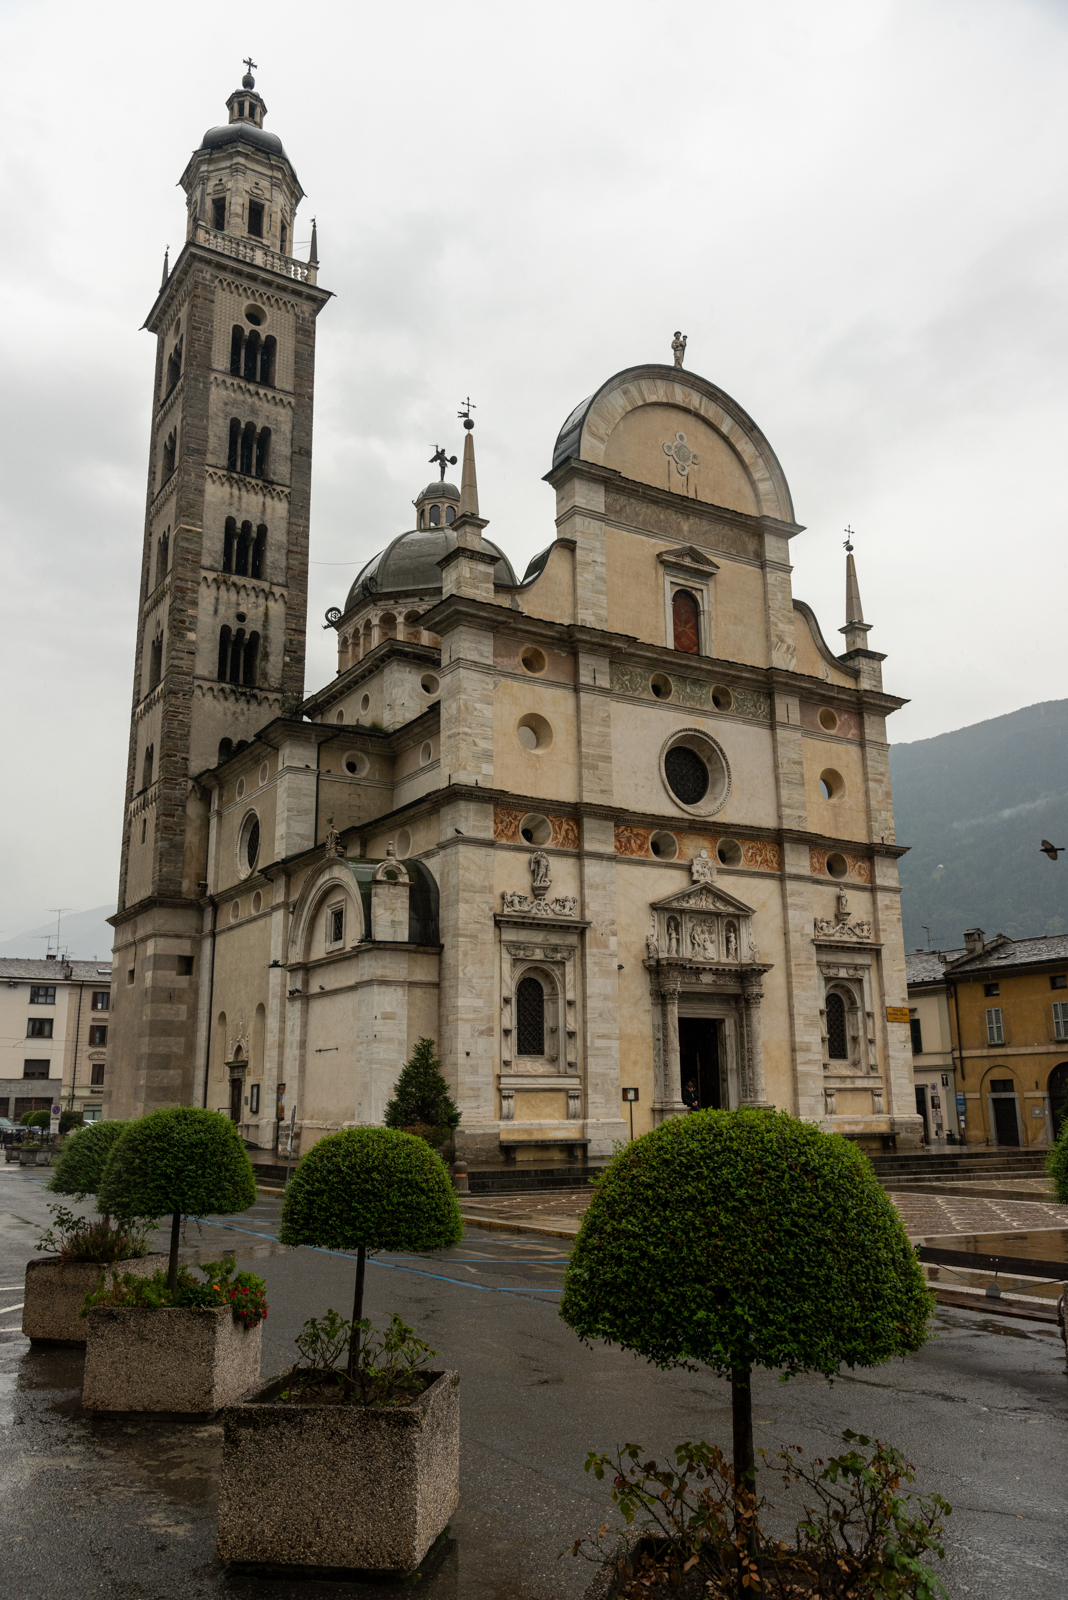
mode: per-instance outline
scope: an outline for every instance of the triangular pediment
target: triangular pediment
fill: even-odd
[[[679,545],[658,552],[658,561],[667,564],[679,564],[699,567],[711,575],[719,571],[718,563],[697,547],[690,545]]]
[[[652,910],[673,911],[707,911],[733,915],[753,915],[753,908],[721,889],[718,885],[698,883],[684,890],[651,903]]]

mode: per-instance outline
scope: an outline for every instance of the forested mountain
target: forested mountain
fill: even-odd
[[[978,925],[989,935],[1001,931],[1012,937],[1068,932],[1068,853],[1054,862],[1039,850],[1042,838],[1068,847],[1068,699],[1046,702],[926,740],[892,746],[890,754],[897,841],[911,848],[900,862],[906,951],[927,944],[927,923],[934,948],[960,947],[964,930]]]

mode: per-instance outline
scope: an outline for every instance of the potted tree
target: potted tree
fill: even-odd
[[[96,1193],[101,1210],[123,1220],[171,1216],[168,1269],[147,1280],[116,1272],[86,1304],[87,1342],[82,1404],[92,1411],[209,1415],[256,1384],[259,1376],[262,1315],[266,1314],[262,1280],[234,1271],[233,1263],[214,1263],[203,1284],[178,1265],[181,1218],[242,1212],[256,1201],[252,1166],[234,1125],[219,1113],[195,1107],[176,1107],[156,1112],[128,1126],[111,1151]],[[250,1297],[257,1315],[247,1314]]]
[[[898,1215],[862,1153],[848,1141],[779,1111],[746,1109],[699,1112],[669,1122],[623,1148],[606,1170],[585,1215],[567,1269],[560,1315],[583,1340],[601,1339],[636,1352],[661,1368],[703,1364],[731,1382],[734,1483],[749,1493],[755,1486],[751,1377],[755,1366],[779,1371],[784,1379],[812,1370],[833,1379],[841,1365],[868,1367],[916,1350],[925,1342],[933,1299]]]
[[[51,1161],[51,1152],[43,1140],[43,1133],[50,1125],[50,1113],[44,1109],[25,1113],[20,1120],[20,1126],[28,1130],[18,1148],[18,1159],[21,1166],[49,1165]]]
[[[435,1054],[435,1040],[425,1037],[418,1040],[411,1057],[402,1070],[395,1086],[393,1098],[386,1105],[384,1119],[386,1127],[400,1129],[423,1138],[433,1147],[439,1150],[448,1143],[461,1119],[461,1113],[451,1098],[441,1068],[441,1063]]]
[[[376,1335],[362,1313],[367,1253],[438,1249],[460,1241],[463,1231],[456,1197],[445,1166],[424,1140],[401,1131],[361,1126],[324,1137],[303,1158],[283,1201],[281,1242],[355,1253],[356,1261],[352,1321],[346,1323],[334,1312],[307,1324],[298,1343],[308,1365],[292,1369],[225,1413],[218,1528],[218,1552],[227,1561],[307,1570],[410,1572],[445,1528],[458,1501],[459,1417],[456,1372],[426,1369],[423,1358],[434,1354],[394,1317],[384,1335]]]
[[[35,1246],[44,1258],[29,1262],[26,1267],[22,1332],[33,1341],[85,1345],[86,1323],[79,1313],[87,1294],[94,1289],[104,1268],[122,1263],[127,1272],[146,1276],[156,1272],[166,1257],[150,1254],[150,1222],[118,1223],[108,1216],[80,1216],[58,1204],[51,1207],[53,1223]],[[95,1194],[112,1147],[130,1124],[122,1121],[100,1121],[80,1129],[67,1139],[53,1170],[48,1190],[81,1201]]]

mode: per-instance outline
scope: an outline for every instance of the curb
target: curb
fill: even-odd
[[[495,1217],[486,1217],[461,1210],[461,1218],[465,1223],[491,1231],[499,1231],[573,1240],[577,1237],[578,1228],[552,1227],[519,1222],[508,1221]]]

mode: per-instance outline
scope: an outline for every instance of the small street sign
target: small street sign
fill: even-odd
[[[910,1012],[908,1007],[898,1007],[886,1006],[886,1021],[907,1024],[910,1022]]]

